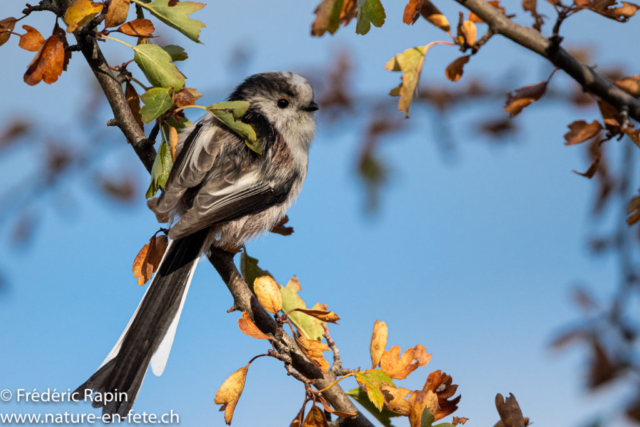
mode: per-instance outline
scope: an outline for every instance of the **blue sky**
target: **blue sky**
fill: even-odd
[[[515,393],[526,415],[539,425],[585,425],[595,414],[611,415],[628,389],[616,385],[593,395],[584,391],[582,352],[555,353],[546,348],[556,329],[579,316],[569,302],[570,285],[584,280],[603,298],[611,293],[617,281],[614,259],[590,257],[584,242],[593,225],[589,215],[595,184],[570,172],[588,167],[583,149],[562,145],[566,125],[575,119],[596,120],[595,109],[579,111],[543,99],[520,115],[521,132],[501,147],[491,145],[469,124],[487,112],[500,117],[502,103],[475,103],[451,119],[451,131],[459,143],[454,162],[443,161],[430,111],[414,108],[409,129],[382,143],[381,154],[392,167],[391,181],[384,190],[379,214],[370,217],[364,213],[364,194],[354,172],[363,120],[356,116],[331,125],[321,121],[304,190],[289,215],[296,232],[290,237],[270,235],[248,245],[248,251],[283,284],[294,274],[300,278],[307,303],[323,302],[342,317],[341,325],[330,327],[347,368],[369,365],[368,342],[375,319],[385,320],[389,327],[389,344],[405,348],[422,343],[433,356],[430,363],[401,384],[409,389],[421,387],[430,370],[441,369],[452,375],[463,397],[457,415],[469,417],[471,425],[492,425],[499,419],[493,405],[495,393]],[[67,191],[77,202],[66,211],[44,210],[34,242],[23,252],[10,246],[6,237],[0,246],[0,262],[10,281],[10,289],[0,297],[3,350],[0,354],[0,389],[74,389],[97,368],[118,337],[145,291],[132,279],[131,264],[137,252],[158,227],[141,194],[133,207],[117,207],[90,193],[88,183],[71,182]],[[204,92],[203,105],[218,101],[245,77],[227,71],[231,50],[241,44],[254,54],[245,74],[278,69],[329,68],[338,50],[349,47],[355,67],[353,87],[362,97],[385,94],[400,77],[381,68],[396,53],[446,36],[422,20],[410,28],[401,23],[404,3],[386,1],[387,23],[364,37],[355,34],[353,25],[321,39],[308,36],[314,3],[287,1],[212,2],[197,16],[207,24],[199,46],[179,35],[171,39],[185,47],[191,58],[180,67],[192,85]],[[223,379],[268,347],[239,333],[236,314],[225,314],[233,301],[211,266],[202,262],[196,274],[164,376],[148,375],[134,409],[151,413],[177,412],[185,426],[224,425],[212,399]],[[0,113],[5,119],[24,113],[48,121],[54,134],[82,135],[69,118],[92,79],[82,58],[76,58],[57,84],[28,87],[21,78],[33,54],[18,49],[13,40],[1,48],[3,56]],[[280,363],[264,358],[252,365],[233,425],[288,426],[303,398],[301,384],[287,376]],[[568,40],[596,47],[596,63],[626,66],[630,74],[638,73],[640,59],[633,55],[635,21],[623,26],[585,11],[563,25]],[[465,68],[465,78],[490,75],[494,82],[507,77],[516,87],[541,81],[550,69],[543,59],[496,36]],[[460,53],[451,48],[438,47],[429,53],[421,81],[451,87],[444,79],[444,67]],[[95,411],[88,406],[0,404],[0,412]],[[129,164],[138,168],[141,189],[148,179],[123,140],[122,148],[104,153],[106,165]],[[18,154],[19,162],[0,159],[8,183],[33,168],[28,150]],[[124,46],[104,47],[113,64],[129,58]],[[0,18],[19,14],[20,2],[2,2]],[[437,3],[453,22],[459,7],[452,1]],[[51,17],[40,14],[25,22],[39,28],[51,25]],[[571,82],[559,73],[551,87],[567,88]],[[508,4],[523,22],[530,22],[514,1]],[[606,425],[625,426],[623,419],[615,418]],[[111,138],[122,140],[120,133],[110,128]],[[616,146],[611,155],[621,157],[621,150]]]

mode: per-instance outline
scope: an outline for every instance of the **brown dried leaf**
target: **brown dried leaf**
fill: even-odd
[[[19,47],[20,47],[28,51],[37,52],[41,49],[45,42],[44,38],[35,28],[25,25],[22,28],[28,32],[20,37]]]
[[[425,346],[418,345],[414,347],[407,349],[400,358],[400,352],[401,350],[399,346],[394,346],[389,350],[384,352],[380,361],[380,368],[390,377],[396,379],[405,379],[408,375],[414,371],[420,366],[426,365],[431,360],[431,354],[426,353]]]
[[[566,141],[564,145],[575,145],[586,141],[598,135],[603,128],[599,122],[595,120],[589,124],[583,120],[576,121],[568,125],[570,131],[565,134],[564,137]]]
[[[196,99],[192,91],[198,92],[193,89],[185,88],[176,94],[176,105],[180,108],[187,106],[196,104]]]
[[[620,366],[613,360],[612,360],[603,347],[597,340],[593,340],[592,345],[592,355],[590,363],[590,368],[588,374],[588,385],[590,389],[595,389],[609,382],[615,378],[619,372]]]
[[[437,394],[438,402],[438,409],[434,412],[432,412],[436,421],[441,419],[451,414],[457,410],[461,396],[451,399],[456,392],[459,385],[452,384],[452,377],[448,375],[440,370],[437,370],[430,373],[424,386],[423,387],[423,391],[430,390]]]
[[[403,22],[408,25],[414,24],[420,16],[420,12],[423,6],[423,0],[410,0],[405,7],[403,17]]]
[[[270,313],[275,314],[282,309],[282,297],[277,283],[271,276],[263,276],[255,279],[254,284],[254,292],[261,305]]]
[[[331,350],[328,346],[320,341],[306,338],[304,334],[300,333],[295,335],[295,340],[300,348],[305,354],[323,373],[327,373],[330,365],[323,357],[323,352]]]
[[[322,410],[314,404],[304,421],[303,427],[328,427],[328,422]]]
[[[338,0],[323,0],[318,5],[314,11],[316,17],[312,24],[311,31],[311,35],[319,37],[323,36],[328,30],[331,35],[335,33],[339,26],[340,10],[335,9],[339,7],[342,8],[342,1]]]
[[[131,83],[127,81],[125,89],[125,96],[127,100],[128,105],[135,119],[141,130],[144,130],[144,125],[142,119],[141,112],[140,114],[141,107],[139,95]]]
[[[246,365],[246,366],[236,371],[229,376],[220,387],[216,393],[214,400],[214,404],[219,404],[223,405],[220,410],[225,410],[225,421],[229,426],[231,423],[234,411],[243,391],[245,385],[249,364]]]
[[[607,102],[602,100],[598,100],[597,103],[601,113],[606,129],[614,135],[616,135],[620,133],[621,122],[620,115],[617,109]]]
[[[537,0],[522,0],[522,6],[525,11],[530,12],[531,15],[535,20],[533,27],[535,29],[539,32],[541,31],[541,28],[544,23],[544,17],[537,12]]]
[[[349,418],[357,415],[357,413],[352,413],[339,411],[332,408],[324,398],[321,394],[319,397],[322,404],[325,410],[326,411],[335,415],[342,418]]]
[[[115,31],[120,32],[126,35],[137,37],[150,37],[155,30],[153,23],[147,19],[137,19],[126,23],[122,25]]]
[[[120,202],[131,203],[136,199],[136,182],[129,174],[125,174],[116,179],[98,176],[98,183],[100,186],[102,191],[108,196]]]
[[[463,68],[465,64],[469,62],[470,56],[469,54],[464,56],[460,57],[455,60],[448,65],[445,71],[446,78],[453,82],[457,82],[462,77],[463,73]]]
[[[598,170],[600,164],[601,158],[601,154],[598,150],[598,152],[594,153],[594,157],[592,162],[589,167],[588,170],[583,173],[578,172],[574,170],[573,172],[584,177],[586,177],[590,179],[595,175]]]
[[[438,403],[437,397],[435,393],[429,390],[427,391],[414,391],[411,395],[408,400],[410,407],[409,419],[411,427],[421,427],[422,415],[425,408],[429,408],[429,409],[433,415],[437,411]]]
[[[406,399],[411,394],[411,390],[402,387],[396,388],[386,384],[382,384],[380,388],[384,397],[384,405],[389,410],[404,416],[409,416],[411,407],[409,403]]]
[[[625,134],[640,148],[640,129],[636,129],[628,128],[621,131]]]
[[[340,14],[339,20],[340,24],[347,26],[351,20],[356,17],[357,13],[357,0],[344,0]]]
[[[386,347],[387,340],[388,334],[388,329],[385,321],[375,320],[372,336],[370,342],[370,354],[372,362],[372,369],[375,369],[379,364]]]
[[[511,394],[505,400],[501,394],[497,394],[495,401],[496,407],[504,427],[526,427],[525,420],[516,398]]]
[[[240,330],[245,334],[253,338],[260,339],[265,339],[269,340],[270,338],[259,329],[252,320],[248,313],[246,311],[242,311],[242,317],[238,321],[238,325]]]
[[[64,20],[67,25],[67,33],[74,33],[78,28],[82,27],[91,21],[97,14],[101,12],[103,8],[103,4],[99,3],[94,3],[90,0],[77,0],[65,11]]]
[[[133,267],[134,278],[138,278],[137,283],[141,286],[151,279],[152,275],[157,269],[168,246],[168,238],[164,235],[153,236],[150,240],[139,252],[134,260]]]
[[[450,34],[450,25],[446,17],[428,0],[424,0],[420,13],[422,17],[432,24],[444,31]]]
[[[457,37],[459,44],[463,45],[474,46],[477,36],[477,29],[474,23],[469,20],[459,23]]]
[[[490,5],[499,10],[501,14],[505,15],[506,14],[506,10],[504,7],[500,6],[500,1],[498,0],[493,0],[488,2]],[[469,12],[468,19],[470,21],[474,23],[478,23],[481,24],[485,22],[478,16],[473,12]]]
[[[177,5],[178,4],[180,0],[169,0],[168,5],[169,7],[173,7]]]
[[[12,17],[6,18],[0,21],[0,46],[6,43],[9,39],[13,30],[14,30],[17,19]]]
[[[33,86],[44,80],[45,83],[50,84],[55,83],[62,72],[65,62],[65,53],[64,44],[58,36],[54,35],[49,38],[38,52],[30,64],[27,71],[24,76],[25,83]]]
[[[72,56],[72,52],[65,50],[69,46],[66,33],[63,29],[58,26],[57,21],[53,31],[53,35],[58,36],[62,42],[65,49],[64,61],[63,67],[63,71],[67,71],[68,65]]]
[[[130,5],[130,0],[111,0],[107,12],[105,19],[105,28],[109,28],[116,27],[126,22]]]
[[[615,81],[615,85],[635,97],[640,97],[640,74],[631,76]]]
[[[608,18],[621,22],[627,22],[640,8],[637,4],[623,1],[621,6],[615,7],[617,4],[617,0],[576,0],[575,3],[581,8],[591,10]]]
[[[332,311],[327,311],[325,310],[315,309],[297,308],[291,311],[294,312],[300,312],[316,318],[324,322],[332,323],[336,324],[341,318]]]
[[[25,135],[30,131],[32,127],[31,123],[23,119],[16,119],[5,128],[0,134],[0,149],[6,148],[15,142],[21,137]]]
[[[270,232],[284,236],[288,236],[294,233],[294,228],[286,225],[287,224],[289,220],[288,215],[285,215],[278,223],[271,228]]]
[[[532,102],[537,101],[546,93],[547,85],[547,81],[536,84],[523,87],[518,89],[514,92],[508,94],[506,103],[504,110],[512,117],[514,117],[520,113],[525,107],[529,106]]]
[[[469,419],[464,417],[455,417],[454,415],[452,422],[453,425],[456,426],[460,424],[464,425]]]

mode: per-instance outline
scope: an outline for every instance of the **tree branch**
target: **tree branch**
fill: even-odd
[[[123,133],[148,171],[151,170],[156,154],[153,144],[139,127],[129,107],[121,85],[113,74],[93,35],[81,30],[76,33],[76,38],[83,54],[100,85],[108,101],[113,113],[115,123]],[[233,262],[233,255],[220,249],[212,247],[207,256],[229,289],[235,301],[234,305],[240,310],[247,311],[257,326],[264,332],[273,336],[276,330],[276,322],[260,304],[250,290]],[[306,358],[293,339],[288,334],[283,334],[272,341],[278,352],[291,356],[291,366],[307,378],[316,380],[315,385],[320,389],[327,387],[336,380],[336,376],[331,372],[324,374]],[[372,423],[358,411],[354,404],[338,384],[323,393],[329,402],[338,410],[344,412],[357,412],[357,416],[339,420],[340,427],[373,427]],[[63,10],[71,4],[72,0],[61,0]]]
[[[585,91],[592,93],[613,106],[620,111],[626,107],[630,118],[640,121],[640,101],[618,87],[590,67],[580,62],[561,47],[549,40],[533,29],[520,25],[503,15],[499,11],[484,0],[454,0],[476,14],[497,34],[502,35],[528,49],[546,58],[556,66],[564,71],[581,85]]]

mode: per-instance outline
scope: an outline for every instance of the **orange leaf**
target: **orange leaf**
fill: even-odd
[[[576,121],[568,125],[570,131],[565,134],[564,137],[566,141],[565,146],[579,144],[596,136],[603,128],[599,122],[595,120],[588,125],[586,121],[580,120],[581,121]]]
[[[458,39],[460,44],[463,45],[465,44],[472,47],[475,44],[477,36],[477,29],[474,23],[468,20],[463,22],[459,23],[458,28]]]
[[[464,425],[469,419],[464,417],[456,417],[454,416],[452,420],[452,424],[455,426],[459,425],[460,424]]]
[[[58,36],[54,35],[48,38],[30,64],[27,71],[24,76],[24,81],[29,85],[33,86],[44,80],[45,83],[50,84],[54,83],[62,73],[65,61],[65,53],[64,44]]]
[[[254,292],[261,305],[270,313],[275,314],[282,309],[282,297],[278,285],[272,277],[268,276],[263,276],[255,279],[254,284]]]
[[[308,315],[316,318],[322,321],[336,324],[341,318],[332,311],[312,309],[301,308],[297,308],[291,311],[294,312],[301,312]]]
[[[574,170],[573,172],[584,177],[586,177],[590,179],[595,175],[598,169],[601,159],[601,154],[598,150],[598,152],[594,153],[594,159],[590,166],[589,166],[588,170],[583,173],[578,172]]]
[[[318,407],[314,405],[309,412],[304,422],[303,427],[328,427],[328,422],[322,410]]]
[[[135,89],[131,83],[127,81],[125,91],[125,96],[130,109],[134,117],[140,128],[140,129],[144,130],[144,126],[140,112],[141,108],[140,101],[139,97]]]
[[[423,391],[430,390],[437,394],[438,402],[438,407],[436,411],[431,413],[434,415],[435,421],[439,420],[451,414],[457,410],[461,396],[451,399],[456,392],[459,385],[453,385],[451,376],[439,370],[437,370],[430,373],[424,386],[423,387]]]
[[[344,412],[336,410],[330,407],[329,405],[322,395],[319,396],[319,397],[322,404],[325,410],[330,413],[337,415],[338,417],[347,418],[352,417],[357,415],[357,413]]]
[[[269,340],[270,338],[259,329],[252,320],[248,313],[246,311],[242,311],[242,317],[238,321],[238,325],[241,331],[245,334],[253,338],[260,339],[265,339]]]
[[[533,102],[538,100],[546,93],[547,85],[547,81],[536,84],[523,87],[518,89],[513,93],[508,93],[507,100],[504,109],[512,118],[519,114],[522,110]]]
[[[66,33],[63,29],[58,26],[57,21],[53,31],[53,35],[58,36],[62,42],[65,49],[65,54],[64,56],[63,71],[67,71],[68,64],[72,56],[72,52],[66,50],[67,47],[69,46]]]
[[[627,22],[640,8],[637,4],[624,1],[622,1],[622,6],[616,7],[611,7],[617,4],[617,0],[608,0],[604,1],[600,0],[579,0],[574,3],[584,9],[588,9],[600,14],[608,18],[613,19],[619,22]]]
[[[445,76],[451,81],[456,82],[462,77],[463,73],[463,68],[465,64],[469,61],[471,55],[466,55],[458,58],[448,65],[445,71]]]
[[[152,275],[157,269],[160,263],[168,245],[168,238],[164,235],[153,236],[150,240],[139,252],[134,260],[133,267],[134,278],[138,278],[137,283],[141,286],[151,279]]]
[[[425,408],[429,408],[432,414],[436,412],[438,404],[436,394],[430,390],[426,391],[414,391],[411,395],[408,400],[410,407],[409,419],[411,427],[421,427],[422,423],[422,415]]]
[[[640,74],[638,75],[626,77],[615,82],[615,85],[635,97],[640,97]]]
[[[236,371],[229,376],[220,387],[216,393],[214,400],[214,404],[219,404],[223,405],[220,410],[225,410],[225,421],[229,426],[231,423],[235,408],[241,396],[245,385],[249,364],[246,365],[246,366]]]
[[[607,102],[602,100],[598,100],[597,103],[601,113],[606,129],[610,131],[614,135],[620,134],[620,129],[621,123],[620,114],[617,109]]]
[[[178,141],[178,134],[177,129],[172,126],[168,125],[169,134],[168,136],[169,140],[169,144],[173,161],[175,162],[176,158],[176,153]]]
[[[420,11],[423,6],[423,0],[409,0],[405,8],[403,18],[403,22],[408,25],[412,25],[416,22],[420,15]]]
[[[304,334],[295,334],[295,340],[299,347],[305,354],[323,373],[327,373],[329,368],[329,363],[323,358],[323,352],[331,350],[328,346],[320,341],[310,339],[306,338]]]
[[[405,388],[396,388],[386,384],[382,384],[380,388],[383,394],[385,407],[389,410],[404,416],[409,416],[411,411],[409,402],[405,399],[411,394],[411,391]]]
[[[45,42],[43,36],[34,28],[26,25],[22,28],[28,32],[20,38],[19,47],[20,47],[28,51],[37,52],[41,49]]]
[[[372,369],[376,368],[380,362],[386,346],[388,334],[388,329],[386,323],[387,322],[376,320],[374,324],[374,328],[370,342],[370,353],[372,361]]]
[[[627,214],[630,215],[627,219],[628,225],[632,225],[636,223],[640,220],[640,196],[634,196],[629,203]]]
[[[488,2],[490,5],[497,9],[504,15],[506,14],[506,10],[505,8],[500,6],[500,1],[498,0],[493,0]],[[469,12],[468,20],[474,23],[479,23],[481,24],[485,22],[478,16],[473,12]]]
[[[539,32],[541,31],[541,28],[544,23],[544,16],[537,13],[537,0],[522,0],[522,6],[524,10],[530,12],[531,15],[535,20],[533,27],[535,29]]]
[[[431,354],[426,353],[426,348],[420,344],[415,347],[407,349],[400,358],[400,346],[393,346],[390,350],[383,353],[380,363],[381,369],[390,377],[396,379],[405,379],[410,373],[414,371],[420,366],[426,365],[430,360]]]
[[[450,34],[450,25],[446,17],[428,0],[424,0],[420,13],[422,17],[432,24],[444,31]]]
[[[176,105],[180,108],[185,106],[194,105],[196,104],[196,98],[189,88],[185,88],[176,94]]]
[[[351,20],[357,15],[357,0],[344,0],[339,19],[340,24],[347,26]]]
[[[116,31],[120,32],[126,35],[137,37],[150,37],[155,30],[153,23],[147,19],[136,19],[120,26]]]
[[[0,21],[0,46],[6,43],[9,39],[13,30],[14,30],[17,19],[12,17],[6,18]]]
[[[111,0],[107,12],[105,19],[105,28],[109,28],[118,26],[124,23],[127,18],[130,5],[130,0]]]

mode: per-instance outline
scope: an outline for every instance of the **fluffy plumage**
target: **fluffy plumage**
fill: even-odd
[[[169,236],[172,241],[136,312],[118,342],[95,374],[76,390],[82,394],[89,389],[99,392],[125,392],[129,396],[127,402],[113,402],[102,407],[104,413],[125,415],[130,411],[150,363],[157,376],[164,370],[191,279],[201,253],[212,244],[227,250],[238,249],[249,239],[269,230],[279,221],[300,192],[307,173],[309,151],[315,132],[315,112],[318,108],[314,101],[312,88],[302,76],[286,72],[269,72],[248,77],[228,99],[250,101],[250,107],[242,120],[254,126],[263,150],[262,154],[255,153],[234,133],[212,115],[207,114],[180,135],[177,158],[162,194],[148,202],[150,209],[170,224]]]

